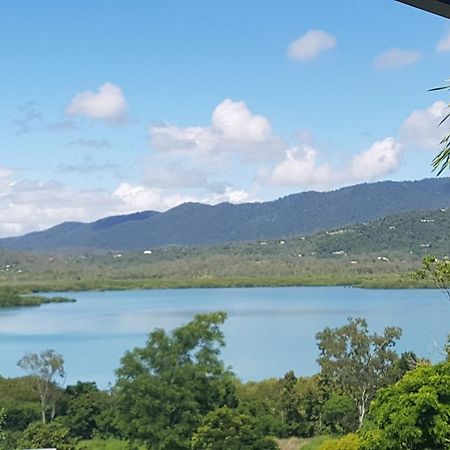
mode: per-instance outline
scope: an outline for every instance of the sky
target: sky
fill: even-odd
[[[434,176],[429,163],[439,150],[439,142],[449,129],[438,124],[447,112],[448,91],[429,92],[430,88],[445,85],[450,75],[450,21],[391,0],[280,0],[276,1],[198,0],[64,0],[6,0],[0,3],[0,236],[11,236],[44,229],[65,221],[91,221],[107,216],[146,210],[164,211],[185,202],[221,203],[265,201],[308,190],[324,191],[361,183],[388,180],[415,180]]]

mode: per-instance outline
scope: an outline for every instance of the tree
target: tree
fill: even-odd
[[[31,375],[40,399],[42,422],[44,425],[46,422],[46,412],[50,409],[50,416],[53,420],[55,413],[55,409],[57,390],[56,381],[57,377],[64,379],[65,375],[64,366],[64,358],[53,350],[45,350],[39,354],[33,353],[26,354],[23,358],[18,361],[18,366]]]
[[[444,292],[450,301],[450,291],[449,287],[450,279],[450,263],[447,259],[441,260],[432,255],[428,255],[424,257],[422,262],[423,266],[420,270],[416,271],[414,275],[420,279],[431,279],[436,286]]]
[[[323,408],[323,421],[326,426],[328,426],[333,434],[345,434],[356,430],[358,426],[358,411],[354,401],[347,394],[337,394],[335,393],[328,399]]]
[[[354,319],[349,318],[347,324],[339,328],[332,329],[328,327],[315,335],[320,352],[318,360],[321,369],[321,373],[333,385],[344,394],[348,395],[355,403],[358,409],[358,423],[361,427],[370,402],[379,388],[388,383],[390,371],[398,357],[392,349],[401,335],[401,329],[394,327],[387,327],[382,335],[374,334],[369,334],[366,320],[359,318]]]
[[[444,145],[442,149],[436,156],[433,160],[432,165],[433,171],[437,171],[437,176],[439,176],[446,168],[450,168],[450,133],[447,133],[444,137],[440,142],[440,145]],[[450,90],[450,85],[446,85],[438,88],[431,89],[431,91]],[[440,126],[446,122],[450,116],[450,113],[447,113],[437,126]]]
[[[115,429],[114,422],[115,417],[114,400],[111,394],[105,391],[100,391],[97,387],[95,382],[79,382],[75,385],[67,387],[66,392],[68,397],[66,410],[64,415],[61,419],[63,424],[69,428],[72,436],[84,439],[91,439],[95,433],[96,435],[109,436],[116,434],[117,430]]]
[[[298,435],[298,434],[302,420],[302,416],[300,412],[299,403],[299,396],[297,390],[297,379],[293,371],[288,371],[280,381],[281,391],[281,404],[283,419],[287,427],[288,435]]]
[[[205,415],[218,407],[236,405],[231,373],[224,368],[223,362],[219,359],[220,349],[224,344],[223,334],[220,328],[226,318],[226,314],[222,312],[196,315],[191,322],[174,330],[169,334],[159,328],[150,334],[145,347],[135,349],[124,356],[121,361],[121,366],[118,370],[117,393],[119,427],[130,440],[143,443],[154,450],[174,450],[189,449],[192,435]]]
[[[253,423],[250,417],[226,406],[208,413],[193,436],[191,442],[191,450],[276,450],[278,447],[273,439],[267,437],[260,433]]]
[[[431,366],[422,366],[408,373],[397,383],[381,390],[372,403],[368,417],[368,421],[361,433],[362,449],[367,450],[427,449],[432,450],[439,450],[450,449],[450,363],[446,362]]]
[[[56,421],[49,424],[37,422],[30,424],[24,432],[19,442],[20,448],[56,448],[59,450],[75,450],[75,446],[69,434],[69,429]]]

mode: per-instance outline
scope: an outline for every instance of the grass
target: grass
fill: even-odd
[[[279,446],[280,450],[318,450],[323,442],[331,438],[327,435],[325,436],[318,436],[311,438],[294,438],[294,437],[286,439],[276,439]]]
[[[106,440],[100,439],[84,440],[79,442],[76,447],[76,450],[128,450],[128,442],[120,440],[111,438]],[[143,446],[141,450],[145,450]]]
[[[60,296],[52,297],[48,297],[33,295],[24,295],[10,288],[0,288],[0,308],[18,307],[22,307],[39,306],[43,304],[50,303],[59,303],[74,302],[77,300],[69,298]]]

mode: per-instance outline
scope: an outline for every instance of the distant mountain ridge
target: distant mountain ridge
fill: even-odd
[[[222,203],[214,206],[196,203],[186,203],[164,212],[147,211],[126,215],[109,217],[90,223],[66,222],[44,231],[30,233],[23,236],[0,239],[0,247],[7,249],[40,251],[69,249],[138,250],[167,245],[211,245],[220,243],[264,239],[274,239],[326,230],[351,224],[371,221],[384,216],[415,210],[426,210],[450,207],[450,178],[441,178],[416,181],[366,183],[329,192],[308,192],[293,194],[270,202],[238,204]]]

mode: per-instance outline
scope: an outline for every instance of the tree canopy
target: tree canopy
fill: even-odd
[[[320,352],[319,362],[322,375],[326,378],[339,390],[353,399],[358,409],[359,426],[361,426],[370,403],[378,389],[389,381],[389,373],[398,357],[392,349],[401,335],[401,329],[394,327],[387,327],[381,335],[375,334],[369,334],[367,323],[364,319],[359,318],[353,319],[349,317],[348,324],[338,328],[332,329],[328,327],[315,335]]]
[[[32,376],[35,382],[35,386],[40,398],[42,421],[45,424],[47,420],[46,412],[50,409],[52,419],[55,414],[55,409],[56,379],[64,379],[65,375],[64,364],[64,360],[62,356],[53,350],[45,350],[39,354],[35,353],[28,353],[17,362],[18,366]]]
[[[372,403],[368,417],[369,421],[362,434],[362,450],[382,450],[415,449],[443,450],[450,449],[450,363],[446,362],[432,366],[422,366],[408,373],[397,383],[381,390]]]
[[[192,435],[206,414],[221,406],[235,406],[236,402],[232,380],[232,374],[224,366],[223,362],[219,359],[220,349],[224,344],[223,334],[220,328],[226,318],[226,314],[222,312],[196,315],[192,321],[174,330],[169,334],[160,328],[150,334],[145,347],[137,348],[127,353],[122,359],[118,374],[117,386],[119,427],[125,435],[135,442],[141,442],[155,450],[181,450],[189,448]]]

